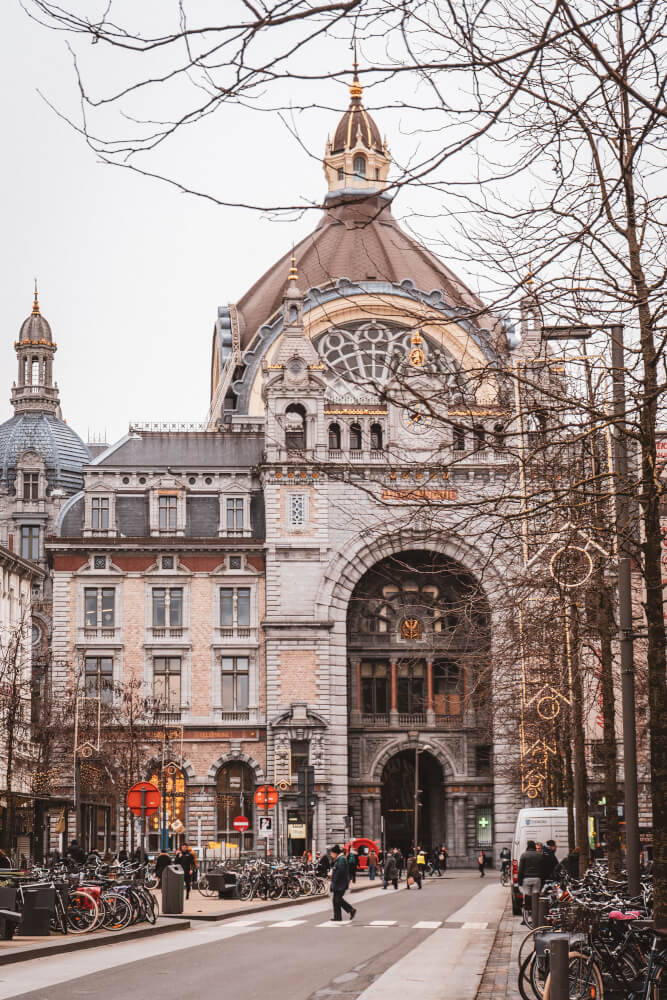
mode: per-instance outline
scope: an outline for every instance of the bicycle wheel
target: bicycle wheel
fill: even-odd
[[[543,1000],[545,986],[550,970],[548,953],[540,956],[533,955],[532,960],[529,966],[529,975],[532,991],[539,1000]]]
[[[238,886],[238,897],[243,901],[248,901],[252,899],[253,893],[253,884],[249,878],[240,878]]]
[[[98,919],[99,908],[94,898],[81,890],[70,891],[68,898],[67,917],[68,932],[78,934],[89,932],[95,927]]]
[[[210,886],[207,876],[203,874],[198,881],[197,888],[201,895],[207,898],[213,898],[217,895],[217,891]]]
[[[602,977],[598,966],[594,959],[579,952],[569,952],[569,1000],[602,1000],[604,993]],[[543,1000],[550,1000],[551,982],[551,974],[546,979],[544,990]]]
[[[530,977],[530,966],[534,957],[532,953],[527,955],[519,970],[518,983],[519,990],[522,1000],[536,1000],[532,991],[532,985]]]
[[[112,892],[107,892],[101,897],[102,909],[102,924],[106,930],[120,930],[129,925],[132,919],[132,909],[125,897],[118,893]]]

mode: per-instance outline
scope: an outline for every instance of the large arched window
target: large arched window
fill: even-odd
[[[224,765],[218,773],[216,794],[217,804],[217,839],[224,844],[232,845],[241,850],[250,850],[254,842],[254,805],[255,775],[245,763],[235,761]],[[244,834],[237,832],[233,826],[234,819],[244,815],[249,821],[248,831]]]
[[[338,423],[333,423],[329,425],[328,434],[328,446],[329,450],[340,450],[341,446],[341,430]]]
[[[285,411],[285,437],[286,447],[291,450],[302,450],[306,448],[306,413],[305,409],[302,405],[298,404],[290,404]]]
[[[186,820],[186,806],[185,777],[183,772],[176,764],[168,763],[162,768],[156,769],[148,780],[160,790],[162,797],[162,803],[159,810],[148,818],[149,850],[158,850],[164,843],[170,849],[176,849],[185,834]],[[175,823],[178,829],[172,829]]]
[[[361,451],[362,447],[362,433],[361,426],[357,423],[355,423],[350,426],[350,451]]]
[[[439,661],[434,664],[433,673],[434,703],[435,716],[457,717],[461,715],[463,706],[463,677],[461,668],[458,664],[450,661]]]
[[[370,442],[371,450],[380,451],[383,449],[383,435],[382,426],[377,423],[371,424],[370,433]]]
[[[366,158],[362,155],[358,155],[354,157],[353,164],[353,171],[355,176],[359,178],[366,178]]]

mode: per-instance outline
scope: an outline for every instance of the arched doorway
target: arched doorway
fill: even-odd
[[[217,840],[227,845],[233,845],[240,852],[251,850],[254,845],[254,805],[255,775],[251,768],[239,761],[233,761],[223,765],[218,773],[216,794],[217,806]],[[238,833],[233,826],[234,819],[239,816],[245,816],[249,821],[248,832]]]
[[[445,841],[445,811],[444,778],[439,761],[426,749],[420,750],[418,746],[399,751],[385,765],[382,776],[381,807],[385,825],[385,840],[387,848],[399,847],[404,855],[414,846],[415,808],[415,764],[418,753],[418,784],[417,843],[429,851]]]
[[[186,784],[184,772],[175,763],[169,763],[156,769],[147,779],[161,791],[162,800],[160,810],[147,818],[148,838],[148,850],[156,851],[163,847],[169,850],[174,850],[180,845],[186,834]]]

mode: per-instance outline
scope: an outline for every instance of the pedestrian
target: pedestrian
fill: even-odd
[[[399,848],[394,848],[393,852],[395,857],[397,867],[398,877],[400,881],[404,866],[404,858],[402,853]]]
[[[356,875],[358,864],[358,854],[352,845],[349,846],[347,862],[349,871],[349,878],[352,883],[356,883]]]
[[[395,853],[391,852],[390,851],[384,865],[382,884],[384,889],[386,890],[389,883],[393,884],[394,889],[398,890],[398,871]]]
[[[562,863],[562,867],[571,878],[578,879],[580,876],[580,847],[577,845],[567,856]]]
[[[161,848],[160,852],[155,862],[155,876],[157,880],[157,884],[158,888],[161,888],[164,870],[171,864],[171,857],[165,848]]]
[[[85,854],[83,850],[76,839],[73,839],[66,853],[67,857],[77,864],[82,864],[85,860]]]
[[[119,851],[118,858],[119,863],[124,863],[128,861],[128,854],[127,849],[123,848]]]
[[[481,878],[485,877],[485,872],[486,856],[484,850],[480,848],[477,858],[478,867],[480,872],[480,876]]]
[[[187,900],[190,896],[191,887],[194,876],[196,881],[196,860],[193,853],[185,842],[175,856],[175,864],[179,865],[183,868]]]
[[[349,869],[348,860],[342,852],[340,846],[336,844],[330,849],[333,863],[330,890],[332,894],[333,908],[333,921],[342,921],[342,912],[343,908],[349,915],[351,921],[358,911],[344,899],[344,895],[349,885]]]
[[[331,862],[328,854],[326,851],[322,854],[318,853],[316,864],[316,869],[317,875],[323,878],[327,878],[331,866]]]
[[[418,867],[418,871],[420,876],[420,881],[424,878],[426,874],[426,868],[427,860],[426,853],[420,845],[417,849],[416,858],[416,862]]]
[[[521,892],[529,895],[532,889],[533,885],[540,890],[543,884],[544,860],[543,854],[537,851],[536,844],[533,840],[528,840],[526,844],[526,849],[522,854],[519,860],[518,877],[518,883]],[[531,884],[527,884],[525,891],[523,885],[526,880]]]
[[[368,855],[368,860],[369,880],[375,880],[376,874],[377,869],[379,861],[377,853],[374,848],[371,848]]]
[[[438,857],[439,861],[439,866],[440,870],[444,873],[447,869],[448,855],[448,851],[445,844],[443,844],[440,849]]]
[[[409,889],[415,883],[421,891],[422,885],[420,872],[415,855],[411,853],[407,860],[406,873],[407,877],[406,882],[406,888]]]
[[[555,881],[558,877],[559,870],[560,866],[556,854],[557,844],[552,838],[543,845],[542,853],[543,859],[543,876],[546,881]]]

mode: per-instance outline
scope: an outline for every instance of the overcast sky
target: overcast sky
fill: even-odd
[[[218,305],[237,300],[268,266],[317,224],[316,212],[291,222],[276,221],[250,211],[221,208],[128,171],[101,164],[79,135],[49,108],[38,92],[70,114],[77,113],[75,78],[63,35],[46,30],[29,19],[16,0],[4,0],[0,69],[4,105],[4,154],[0,166],[3,187],[2,294],[3,335],[0,350],[0,420],[10,416],[9,391],[17,371],[13,346],[21,323],[31,310],[33,277],[37,276],[42,314],[49,320],[59,349],[54,364],[64,418],[85,438],[102,435],[111,442],[126,432],[129,420],[201,420],[205,416],[209,395],[211,335]],[[258,115],[240,108],[212,117],[163,155],[162,164],[174,177],[193,171],[204,187],[235,199],[270,204],[320,199],[326,189],[321,164],[294,139],[276,114]],[[338,113],[313,109],[300,126],[312,150],[323,151],[327,133],[334,130]],[[415,142],[407,129],[376,114],[381,130],[388,132],[392,149],[407,159]],[[324,99],[345,109],[349,98],[343,85],[330,85]],[[102,47],[87,45],[86,59],[103,58]],[[345,58],[338,50],[344,43],[332,42],[338,66]],[[403,194],[398,209],[409,207]]]

